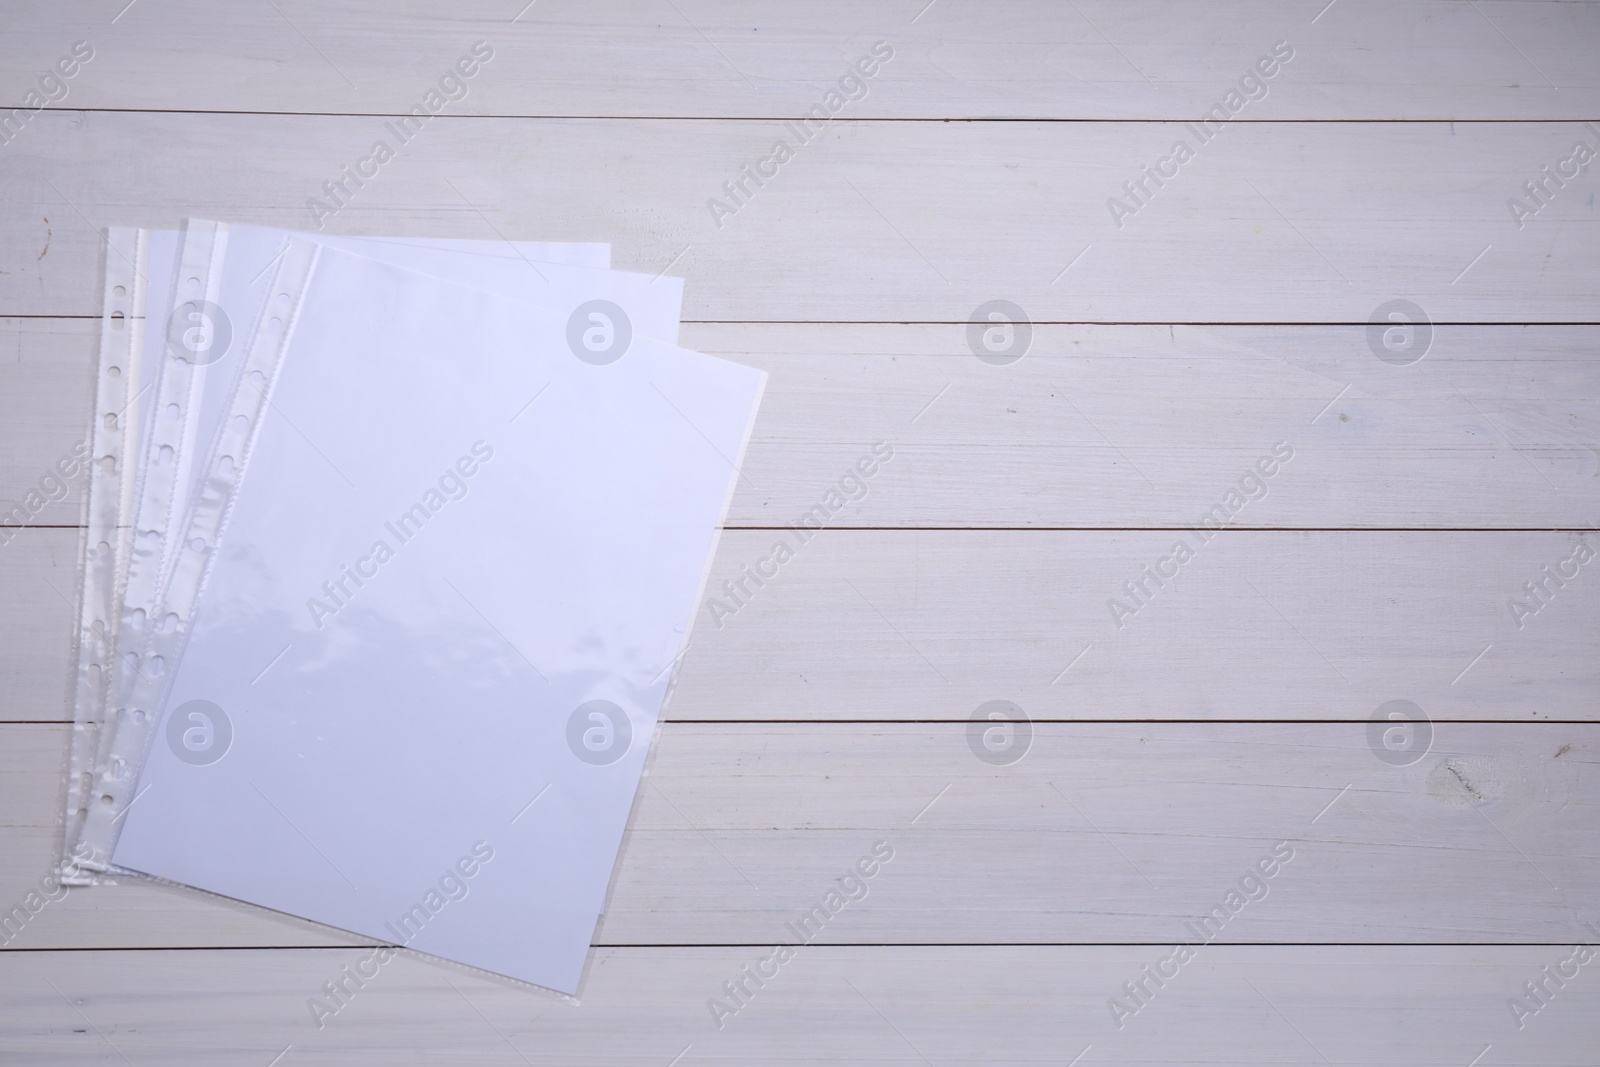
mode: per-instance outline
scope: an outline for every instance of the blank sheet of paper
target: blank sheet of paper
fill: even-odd
[[[567,317],[324,247],[299,306],[284,311],[291,334],[163,710],[113,861],[127,867],[570,993],[576,990],[650,739],[697,601],[764,383],[763,373],[628,332],[626,308],[578,309]]]

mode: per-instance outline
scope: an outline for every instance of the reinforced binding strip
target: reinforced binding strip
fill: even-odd
[[[121,601],[120,575],[128,555],[131,527],[126,518],[131,508],[136,466],[128,461],[131,445],[138,440],[140,364],[142,353],[148,248],[147,231],[115,226],[107,231],[106,263],[94,404],[87,433],[73,453],[83,460],[88,472],[80,548],[79,616],[74,648],[73,713],[59,878],[64,885],[84,885],[92,880],[74,859],[94,782],[94,760],[105,724],[106,695]]]
[[[280,261],[263,312],[259,317],[233,389],[229,408],[205,463],[205,473],[166,580],[154,623],[142,629],[144,642],[138,653],[142,669],[132,674],[126,714],[117,723],[109,753],[112,765],[135,770],[121,778],[101,777],[99,802],[91,804],[83,835],[87,853],[81,864],[99,872],[110,869],[110,858],[124,813],[136,799],[137,770],[142,764],[177,663],[184,650],[201,594],[268,405],[320,247],[311,241],[292,239]]]
[[[138,655],[159,598],[161,578],[173,521],[173,507],[196,381],[196,364],[192,352],[169,342],[181,306],[201,298],[214,302],[220,288],[227,228],[210,222],[186,226],[179,254],[171,307],[146,307],[146,328],[156,340],[154,399],[137,471],[130,530],[119,616],[114,632],[105,695],[106,706],[94,758],[85,827],[94,822],[94,809],[135,777],[134,770],[111,755],[116,736],[128,716],[127,698],[135,677],[147,668]],[[80,870],[103,870],[94,859],[95,848],[81,834],[73,846]]]

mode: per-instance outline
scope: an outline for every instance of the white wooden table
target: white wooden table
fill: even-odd
[[[78,40],[94,52],[1,146],[0,509],[23,499],[87,427],[104,225],[177,226],[185,215],[309,228],[325,190],[481,40],[493,57],[324,224],[330,232],[612,241],[616,266],[687,277],[685,343],[768,369],[772,379],[711,585],[738,581],[880,441],[894,453],[762,589],[698,616],[576,1005],[412,956],[391,962],[318,1026],[308,1002],[372,952],[358,938],[201,895],[139,883],[74,890],[9,934],[0,961],[0,1062],[24,1064],[785,1063],[1600,1064],[1600,965],[1572,946],[1600,941],[1600,563],[1577,561],[1600,540],[1600,183],[1573,146],[1600,150],[1600,4],[1571,2],[836,0],[814,4],[464,0],[448,4],[279,0],[12,3],[0,24],[0,101],[15,108]],[[22,902],[57,849],[81,484],[0,544],[0,907]],[[878,841],[894,857],[762,986],[745,977]],[[881,41],[892,52],[764,183],[727,193]],[[1031,747],[1015,763],[979,759],[968,717],[1000,699],[1031,718]],[[967,320],[992,300],[1011,301],[1032,324],[1021,360],[978,359]],[[1429,717],[1399,756],[1374,741],[1369,716],[1398,699]],[[1406,300],[1431,323],[1383,337],[1368,321],[1389,301]],[[1193,531],[1220,504],[1231,529]]]

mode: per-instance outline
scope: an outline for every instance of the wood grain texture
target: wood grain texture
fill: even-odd
[[[0,715],[13,720],[71,721],[71,698],[75,665],[72,643],[79,597],[80,531],[76,529],[26,529],[15,534],[0,550],[0,684],[4,690]],[[64,757],[59,770],[66,769]]]
[[[553,1064],[588,1062],[644,1067],[668,1064],[840,1062],[910,1064],[1096,1064],[1467,1064],[1490,1044],[1493,1063],[1518,1067],[1576,1067],[1592,1063],[1593,1016],[1600,1004],[1589,986],[1571,984],[1519,1032],[1505,1001],[1571,951],[1552,947],[1307,948],[1214,946],[1205,949],[1118,1031],[1106,1003],[1167,950],[1147,947],[1048,948],[968,947],[858,949],[815,946],[804,949],[718,1031],[705,1002],[771,951],[743,948],[595,949],[579,1007],[408,955],[392,961],[319,1030],[307,1002],[371,950],[52,953],[0,953],[0,997],[16,1008],[0,1017],[0,1041],[30,1064],[145,1063],[261,1066],[280,1053],[288,1063]]]
[[[1241,119],[1462,119],[1595,118],[1600,91],[1592,54],[1600,20],[1591,4],[1486,0],[1476,5],[1435,0],[1398,5],[1376,0],[1282,4],[1266,0],[1198,3],[1016,0],[836,0],[800,5],[760,0],[731,8],[704,0],[633,0],[596,6],[561,0],[464,0],[442,9],[369,0],[332,7],[297,1],[235,9],[184,0],[157,8],[90,14],[56,4],[22,12],[0,34],[0,70],[9,106],[17,105],[40,71],[79,38],[92,42],[96,56],[73,81],[62,106],[92,109],[174,109],[404,114],[476,40],[489,43],[495,54],[446,112],[463,115],[761,117],[804,115],[876,40],[891,42],[895,56],[842,115],[863,118],[1187,118],[1207,109],[1278,40],[1291,42],[1296,55]]]
[[[1593,719],[1595,678],[1591,672],[1600,588],[1583,569],[1535,615],[1518,617],[1511,605],[1523,585],[1578,550],[1575,534],[1335,531],[1218,533],[1158,589],[1143,568],[1176,566],[1175,546],[1197,538],[1160,532],[843,531],[817,537],[731,617],[703,607],[669,714],[678,718],[964,718],[983,700],[1014,699],[1036,718],[1365,719],[1381,702],[1414,699],[1433,717],[1475,719]],[[725,534],[712,575],[711,591],[771,557],[778,534]],[[1127,592],[1127,583],[1142,583],[1143,605]]]
[[[774,121],[524,120],[470,118],[425,127],[326,223],[327,232],[612,241],[616,268],[685,276],[684,318],[749,321],[965,322],[983,302],[1010,299],[1035,322],[1367,322],[1379,306],[1397,297],[1415,301],[1434,322],[1600,322],[1600,221],[1589,206],[1597,167],[1583,170],[1520,228],[1506,202],[1581,139],[1600,148],[1600,134],[1580,123],[1244,123],[1220,132],[1120,227],[1107,202],[1190,133],[1179,123],[890,122],[837,125],[816,136],[730,219],[707,208],[744,166],[766,156],[786,128]],[[16,247],[40,250],[29,272],[0,276],[0,315],[98,314],[99,225],[176,226],[186,215],[304,229],[319,222],[307,202],[390,133],[375,117],[44,112],[5,148]]]
[[[684,344],[766,370],[770,380],[729,517],[731,527],[795,523],[883,440],[895,454],[827,524],[837,527],[1181,527],[1194,523],[1275,444],[1289,441],[1296,457],[1236,521],[1254,527],[1455,527],[1592,528],[1600,519],[1600,326],[1440,326],[1426,357],[1412,366],[1391,366],[1372,355],[1365,327],[1039,325],[1026,356],[1006,367],[974,358],[963,325],[693,323],[684,328]],[[88,419],[88,382],[98,326],[93,320],[11,319],[13,360],[0,362],[0,510],[20,501],[81,438]],[[79,521],[82,479],[59,501],[45,504],[30,521],[66,525]]]
[[[1388,699],[1411,699],[1436,719],[1594,721],[1600,627],[1600,564],[1572,562],[1595,536],[1568,532],[1232,531],[1210,535],[1156,531],[825,531],[800,546],[792,533],[738,529],[723,534],[666,715],[674,720],[964,720],[985,700],[1012,699],[1035,719],[1362,720]],[[0,669],[11,685],[0,720],[64,719],[77,531],[32,529],[6,545],[0,592],[10,603]],[[1157,589],[1145,567],[1174,567],[1180,542],[1194,555]],[[1578,573],[1558,589],[1543,568],[1564,566]],[[1547,583],[1544,606],[1522,588],[1535,579]],[[778,573],[759,588],[744,575],[765,567]],[[793,558],[777,567],[778,543],[792,545]]]
[[[88,476],[73,460],[73,449],[87,439],[92,408],[99,328],[98,321],[57,319],[8,319],[0,329],[0,437],[0,552],[9,545],[13,527],[20,524],[77,525],[82,523]],[[61,478],[62,469],[71,470],[73,478]]]
[[[1511,605],[1537,605],[1521,588],[1595,541],[1589,534],[1404,531],[1236,531],[1214,535],[1157,590],[1145,566],[1174,566],[1174,546],[1198,536],[1159,531],[830,531],[812,536],[761,590],[745,581],[753,597],[734,600],[723,585],[772,560],[781,534],[755,530],[724,533],[686,654],[666,717],[696,720],[962,720],[990,698],[1017,701],[1034,719],[1365,720],[1381,702],[1409,698],[1436,719],[1594,721],[1600,591],[1592,560],[1533,614],[1521,614]],[[6,547],[5,592],[12,605],[0,667],[12,684],[0,716],[12,720],[64,719],[77,530],[28,530]],[[1124,590],[1127,581],[1150,593],[1141,605]]]
[[[973,756],[965,723],[865,725],[668,724],[661,730],[595,942],[599,945],[761,944],[802,919],[881,842],[894,856],[871,877],[844,884],[856,898],[817,934],[818,942],[855,944],[1124,943],[1185,938],[1185,922],[1198,922],[1284,841],[1292,857],[1247,889],[1255,899],[1213,934],[1219,942],[1555,942],[1588,937],[1582,922],[1599,920],[1600,859],[1589,846],[1600,807],[1600,729],[1593,725],[1438,725],[1428,753],[1406,767],[1383,763],[1370,748],[1366,724],[1037,724],[1021,761],[996,767]],[[72,890],[14,934],[11,949],[350,944],[362,938],[190,891],[129,880],[118,886]],[[57,853],[60,727],[14,725],[0,728],[1,799],[13,822],[0,835],[0,849],[16,860],[0,878],[0,902],[20,902]]]

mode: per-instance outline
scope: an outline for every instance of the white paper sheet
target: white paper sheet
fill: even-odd
[[[127,439],[116,457],[116,474],[95,473],[101,479],[127,472],[132,493],[120,519],[124,528],[138,531],[119,554],[110,626],[102,630],[108,649],[80,640],[80,677],[96,674],[91,659],[112,665],[111,673],[92,690],[81,685],[76,718],[81,728],[71,751],[63,861],[73,882],[83,882],[86,870],[103,869],[119,814],[130,800],[144,739],[143,722],[127,722],[127,697],[138,663],[139,627],[153,612],[190,500],[196,453],[214,438],[245,334],[254,326],[277,257],[291,232],[192,220],[186,231],[147,230],[137,266],[117,244],[107,252],[138,274],[136,317],[142,342],[140,358],[129,363],[137,373]],[[316,242],[366,250],[371,257],[439,274],[460,274],[493,290],[557,301],[561,286],[591,281],[610,264],[609,244],[315,236]],[[641,313],[657,335],[675,339],[682,281],[664,278]],[[648,279],[628,274],[614,284],[640,289]],[[119,745],[118,734],[131,731],[133,736]]]
[[[254,329],[271,282],[271,268],[292,236],[546,308],[564,315],[585,300],[604,298],[627,303],[637,329],[653,337],[676,344],[681,313],[682,279],[597,268],[564,260],[598,258],[587,250],[604,249],[609,262],[609,245],[560,246],[542,243],[445,240],[408,241],[316,235],[250,225],[231,224],[227,227],[225,260],[217,302],[236,333]],[[190,418],[191,434],[200,447],[184,449],[179,458],[176,515],[185,516],[195,480],[194,467],[216,436],[218,422],[234,383],[236,347],[223,352],[208,352],[198,366],[195,414]]]
[[[699,595],[765,379],[763,373],[624,331],[616,314],[560,316],[324,247],[302,305],[281,309],[291,334],[238,489],[216,549],[197,549],[208,575],[115,855],[116,864],[574,994],[657,718]]]

